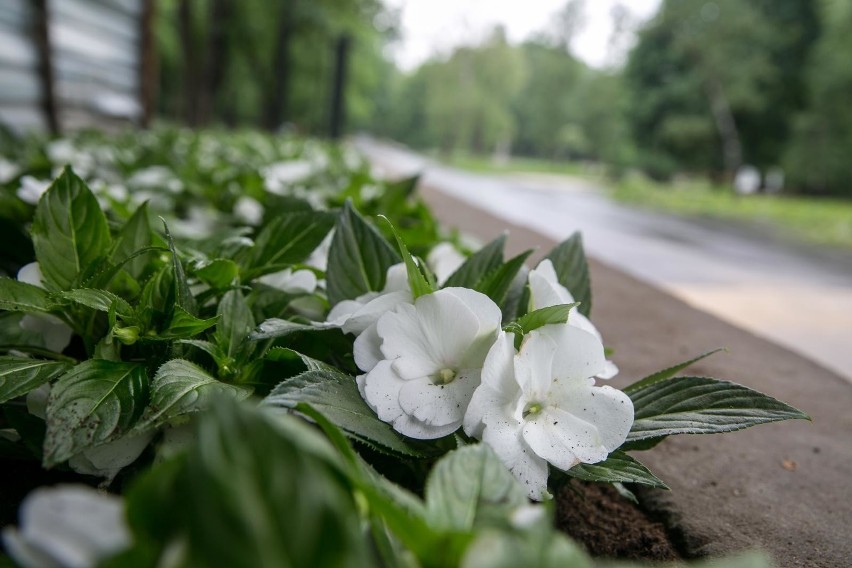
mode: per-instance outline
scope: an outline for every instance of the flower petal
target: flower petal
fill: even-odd
[[[609,453],[603,445],[598,430],[594,425],[558,408],[547,407],[533,420],[527,421],[523,429],[523,437],[535,453],[560,469],[566,470],[581,462],[586,463],[596,463],[605,459]]]
[[[553,379],[569,382],[580,381],[597,375],[604,370],[605,359],[603,346],[599,339],[593,335],[576,327],[568,325],[548,325],[536,330],[550,338],[557,346],[556,354],[553,360]]]
[[[373,324],[365,329],[356,339],[354,343],[354,360],[359,369],[365,372],[371,371],[380,361],[384,359],[381,349],[382,340],[377,331],[377,325]]]
[[[504,420],[500,420],[490,424],[484,430],[482,441],[492,448],[505,466],[510,470],[527,491],[529,498],[540,501],[550,497],[547,490],[548,470],[547,462],[535,454],[523,438],[523,428],[522,424],[507,416]]]
[[[634,420],[634,410],[632,402],[628,395],[621,391],[608,386],[601,387],[575,388],[554,394],[552,401],[561,410],[595,426],[598,432],[600,443],[610,452],[618,448],[626,439]]]
[[[573,303],[574,299],[568,290],[558,282],[558,278],[551,260],[545,259],[539,263],[537,267],[530,272],[528,278],[530,289],[530,297],[532,309],[538,309],[563,304]]]
[[[460,372],[454,380],[447,384],[436,384],[428,377],[407,381],[400,391],[399,396],[399,402],[403,411],[425,424],[435,426],[449,426],[454,424],[456,429],[460,426],[474,391],[480,382],[480,373],[477,369]]]
[[[363,392],[366,401],[376,412],[381,421],[392,423],[405,413],[399,403],[399,392],[406,381],[400,378],[392,366],[391,361],[383,360],[376,365],[370,372],[365,375],[363,381],[364,385]]]
[[[519,352],[514,361],[515,379],[529,402],[543,402],[550,388],[554,374],[554,360],[556,356],[557,344],[548,335],[541,332],[542,327],[538,330],[534,330],[526,336]]]

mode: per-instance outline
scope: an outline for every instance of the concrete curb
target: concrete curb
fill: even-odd
[[[635,454],[672,488],[672,492],[646,491],[642,495],[644,505],[663,519],[688,556],[715,556],[757,547],[770,553],[779,567],[846,567],[852,563],[852,386],[835,374],[806,359],[696,309],[651,286],[592,259],[591,264],[594,298],[593,317],[622,372],[612,383],[620,388],[643,376],[716,347],[726,347],[729,352],[717,354],[686,371],[692,375],[706,375],[747,385],[802,409],[813,417],[813,423],[800,421],[766,425],[721,436],[682,436],[667,440],[649,452]],[[543,254],[555,244],[551,239],[493,216],[430,186],[420,191],[444,225],[486,240],[509,228],[509,253],[537,246]],[[806,309],[802,298],[791,298],[791,309]]]

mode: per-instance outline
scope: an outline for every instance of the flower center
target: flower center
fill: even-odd
[[[453,369],[445,368],[439,371],[437,375],[433,380],[434,383],[440,385],[445,385],[451,382],[456,378],[457,374]]]
[[[522,415],[525,419],[530,417],[534,418],[542,411],[543,407],[542,403],[537,402],[533,402],[526,405],[523,411]]]

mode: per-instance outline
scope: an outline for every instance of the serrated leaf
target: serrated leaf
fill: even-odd
[[[328,299],[333,306],[343,300],[352,299],[371,291],[381,291],[385,284],[387,270],[390,266],[401,262],[401,258],[380,233],[361,216],[347,199],[338,218],[333,239],[329,250],[328,267],[326,275]]]
[[[247,282],[259,276],[279,270],[283,267],[301,262],[319,245],[335,224],[335,216],[326,212],[311,211],[282,214],[276,217],[261,230],[256,239],[248,260],[249,269],[244,280]]]
[[[304,331],[322,331],[325,327],[310,324],[306,324],[277,318],[270,318],[261,323],[255,330],[251,332],[250,337],[253,340],[271,339],[275,338],[284,337],[293,333]]]
[[[660,381],[630,393],[634,406],[634,423],[627,438],[628,442],[677,434],[702,434],[734,431],[759,424],[792,419],[810,419],[805,413],[771,397],[738,384],[705,377],[679,377]]]
[[[434,289],[427,280],[417,263],[414,259],[393,225],[387,217],[379,216],[386,221],[398,245],[398,250],[406,267],[408,281],[414,299],[424,295],[432,293]]]
[[[475,444],[452,451],[436,463],[426,483],[426,505],[428,517],[432,526],[445,529],[466,531],[478,527],[505,524],[509,512],[528,503],[527,493],[487,444]]]
[[[308,371],[286,380],[275,388],[263,401],[264,405],[294,408],[301,403],[309,404],[354,439],[375,446],[410,456],[420,456],[424,454],[407,442],[387,424],[379,420],[360,395],[354,378],[339,372],[324,369]]]
[[[84,288],[80,288],[58,293],[58,296],[64,299],[99,311],[108,312],[113,308],[117,314],[126,316],[131,314],[133,310],[127,301],[120,297],[110,292],[103,290]]]
[[[217,314],[219,318],[215,334],[216,342],[220,349],[228,358],[233,358],[239,353],[241,348],[248,338],[255,325],[254,318],[241,290],[231,290],[224,295],[219,305]]]
[[[546,257],[552,261],[559,283],[567,288],[575,300],[581,303],[578,309],[582,314],[588,317],[592,306],[592,295],[588,265],[583,247],[582,235],[576,231],[573,235],[550,251]]]
[[[94,359],[81,363],[59,378],[52,389],[47,408],[47,429],[44,452],[45,467],[50,467],[68,459],[80,451],[118,437],[127,432],[139,416],[148,401],[148,379],[143,365]]]
[[[111,257],[112,262],[120,262],[131,257],[131,260],[125,262],[124,267],[133,278],[139,279],[145,271],[146,259],[141,256],[133,256],[137,251],[146,250],[153,245],[153,235],[148,215],[148,203],[146,202],[139,207],[122,227],[116,236]]]
[[[627,454],[621,451],[615,451],[610,454],[605,461],[594,464],[580,464],[564,472],[573,477],[588,481],[611,483],[634,483],[659,488],[668,489],[664,482],[659,479],[642,464]]]
[[[214,260],[198,268],[194,272],[195,276],[210,287],[216,289],[221,289],[230,286],[238,276],[239,272],[239,268],[236,263],[228,259],[214,259]]]
[[[46,286],[50,290],[69,290],[87,266],[98,258],[107,255],[111,246],[111,240],[106,218],[93,194],[82,180],[67,166],[42,197],[37,205],[31,231],[33,243]]]
[[[219,316],[207,319],[199,319],[177,305],[167,328],[159,333],[151,339],[163,339],[167,340],[178,339],[188,339],[216,325],[219,320]]]
[[[271,349],[265,354],[265,358],[270,361],[276,362],[287,361],[300,360],[308,371],[323,371],[332,373],[339,372],[336,368],[328,364],[298,352],[292,349],[277,347]]]
[[[532,254],[533,250],[528,250],[512,258],[488,274],[476,285],[475,289],[489,296],[498,306],[502,305],[511,286],[517,274],[523,266],[526,259]]]
[[[672,366],[652,374],[624,388],[623,391],[628,394],[634,392],[658,382],[671,378],[677,373],[693,364],[718,352],[724,349],[716,349],[697,356],[681,363]]]
[[[22,395],[54,379],[68,371],[71,367],[69,363],[62,362],[5,356],[0,358],[0,404]]]
[[[487,274],[495,270],[503,263],[503,252],[507,236],[503,234],[484,246],[472,255],[446,280],[445,287],[465,287],[473,289],[483,278]]]
[[[253,393],[251,388],[221,382],[198,366],[188,361],[180,359],[172,359],[159,368],[151,382],[151,401],[134,430],[140,432],[156,428],[179,416],[206,410],[217,396],[225,395],[240,400],[247,398]]]
[[[50,294],[45,290],[37,286],[8,278],[0,278],[0,309],[9,311],[34,312],[48,312],[53,307],[53,303],[50,299]]]

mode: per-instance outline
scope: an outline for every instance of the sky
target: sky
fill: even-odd
[[[433,55],[449,53],[454,46],[479,43],[495,25],[503,25],[511,42],[517,43],[546,28],[556,12],[565,5],[566,0],[384,0],[387,6],[399,10],[403,38],[391,48],[390,55],[401,69],[412,70]],[[617,65],[630,45],[632,34],[625,35],[614,49],[611,45],[613,26],[610,11],[617,3],[628,9],[636,22],[644,22],[654,14],[661,0],[586,0],[583,4],[585,26],[572,43],[572,50],[576,56],[595,67]]]

